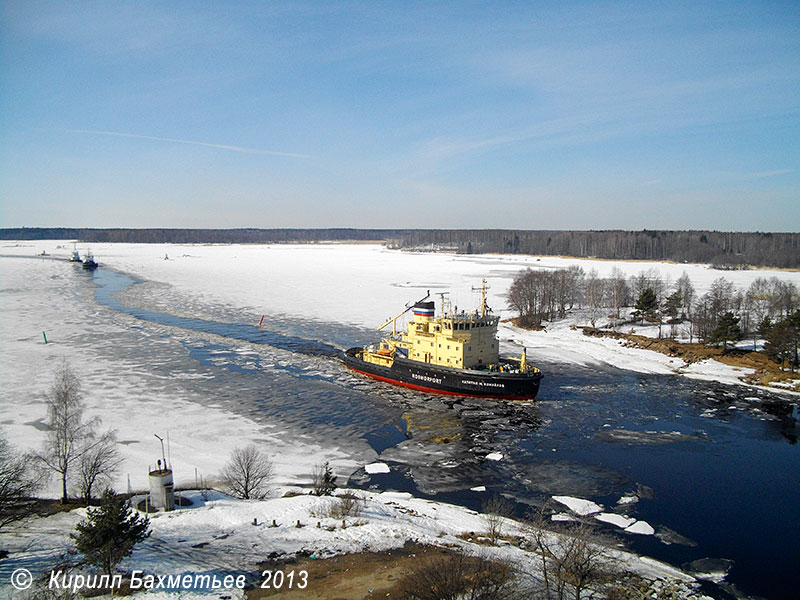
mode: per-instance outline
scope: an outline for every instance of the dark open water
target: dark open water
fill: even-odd
[[[536,404],[439,397],[407,391],[352,375],[335,359],[340,348],[370,341],[370,332],[333,325],[281,321],[280,331],[239,324],[186,318],[124,306],[113,295],[135,283],[131,278],[102,268],[93,275],[98,303],[149,322],[220,336],[223,341],[211,342],[201,337],[184,343],[189,357],[237,377],[236,391],[223,401],[229,409],[262,422],[280,420],[302,430],[369,445],[393,468],[391,474],[369,476],[361,469],[351,476],[350,485],[405,490],[478,509],[486,495],[468,490],[478,484],[516,499],[519,514],[546,501],[552,495],[571,495],[595,500],[611,512],[621,495],[635,493],[640,501],[627,507],[627,513],[656,527],[658,537],[625,534],[610,525],[603,530],[619,532],[632,549],[680,566],[701,558],[733,560],[727,580],[741,593],[776,599],[799,598],[796,574],[800,556],[800,458],[797,401],[764,392],[690,380],[675,376],[642,375],[610,368],[590,369],[561,364],[538,363],[546,375]],[[281,354],[277,359],[249,358],[245,366],[235,350],[240,340],[264,346]],[[706,591],[723,599],[734,587],[711,587]],[[504,453],[502,461],[485,460],[489,451]],[[433,437],[449,437],[449,443],[435,443]]]

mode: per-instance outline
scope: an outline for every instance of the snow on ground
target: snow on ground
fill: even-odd
[[[474,543],[487,529],[486,517],[466,508],[414,498],[407,494],[359,492],[365,503],[362,512],[357,516],[334,519],[324,516],[339,500],[335,497],[297,496],[255,501],[239,501],[218,496],[204,500],[198,491],[185,493],[195,506],[150,516],[152,533],[121,566],[126,570],[138,570],[157,575],[195,573],[218,574],[254,572],[258,562],[270,556],[291,556],[303,552],[319,559],[343,553],[390,550],[401,547],[408,540],[431,545],[458,547],[475,554],[489,552],[491,556],[518,564],[527,573],[537,573],[539,557],[511,543],[493,547]],[[74,511],[28,521],[11,534],[3,533],[2,542],[12,555],[0,564],[0,586],[8,587],[8,577],[15,569],[26,568],[35,573],[50,570],[52,558],[64,554],[71,545],[67,532],[86,515],[83,508]],[[666,579],[689,583],[693,578],[667,565],[617,550],[608,550],[615,564],[649,579]],[[503,519],[502,534],[508,538],[530,535],[530,531],[518,522]],[[196,594],[182,593],[183,598],[205,597],[202,591]]]
[[[685,376],[695,379],[710,381],[715,381],[728,384],[734,384],[741,383],[741,378],[756,371],[752,369],[731,366],[711,359],[706,359],[680,368],[680,373]]]

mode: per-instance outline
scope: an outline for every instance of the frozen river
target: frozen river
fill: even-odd
[[[634,535],[598,522],[603,531],[617,534],[634,549],[680,566],[702,558],[733,560],[727,580],[742,592],[770,598],[796,598],[794,571],[799,562],[800,459],[796,403],[769,392],[654,373],[639,373],[602,364],[578,364],[551,357],[534,357],[546,376],[536,403],[502,402],[426,395],[367,380],[346,370],[336,357],[340,349],[374,340],[377,332],[357,323],[326,319],[324,314],[304,316],[266,306],[261,329],[252,306],[197,294],[134,274],[139,280],[104,267],[90,275],[64,262],[5,258],[3,288],[4,334],[9,341],[2,364],[6,389],[22,397],[18,409],[10,410],[7,396],[3,417],[13,443],[24,447],[43,412],[35,399],[49,384],[46,375],[33,384],[12,365],[25,361],[44,374],[65,351],[75,360],[91,405],[119,434],[133,465],[154,453],[143,438],[169,428],[175,472],[212,476],[226,460],[231,447],[250,440],[271,445],[279,472],[286,482],[304,482],[310,464],[328,458],[355,486],[401,489],[478,509],[485,496],[497,491],[517,500],[520,513],[559,494],[584,498],[653,525],[655,536]],[[362,466],[377,461],[388,463],[391,473],[369,475]],[[42,329],[50,330],[47,348],[40,343]],[[411,300],[420,295],[417,288],[402,290]],[[355,311],[363,298],[342,303]],[[60,294],[57,308],[45,299]],[[622,496],[636,501],[617,505]]]
[[[212,335],[216,338],[183,340],[189,358],[217,372],[213,383],[236,392],[202,394],[218,406],[265,424],[276,423],[353,449],[366,442],[391,468],[391,474],[370,475],[358,468],[349,479],[351,485],[405,490],[478,508],[486,493],[499,492],[517,498],[522,513],[526,505],[539,506],[553,495],[579,496],[612,508],[623,495],[639,499],[626,513],[655,525],[656,536],[623,536],[636,550],[681,566],[701,558],[733,560],[728,580],[743,591],[773,598],[794,596],[790,575],[800,558],[795,542],[800,538],[800,528],[791,516],[800,508],[796,475],[800,470],[796,424],[797,408],[771,393],[662,375],[640,374],[616,369],[539,363],[548,377],[535,404],[446,398],[402,390],[350,374],[337,362],[337,347],[321,340],[334,340],[340,348],[370,340],[371,332],[317,322],[309,340],[309,324],[282,319],[278,331],[232,322],[219,322],[171,315],[122,306],[111,294],[133,282],[108,270],[95,275],[99,301],[143,320]],[[240,351],[237,341],[266,346],[284,354],[270,359]],[[504,455],[501,461],[485,459],[491,452]],[[469,491],[483,485],[487,492]]]

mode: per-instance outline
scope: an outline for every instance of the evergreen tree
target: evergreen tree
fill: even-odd
[[[333,473],[328,461],[326,461],[321,465],[317,464],[312,475],[312,486],[315,494],[319,496],[331,496],[337,487],[336,482],[337,478]]]
[[[641,291],[635,305],[636,313],[639,318],[644,322],[645,317],[649,317],[654,315],[658,308],[658,299],[653,289],[648,287]]]
[[[800,358],[798,355],[798,347],[800,347],[800,309],[788,317],[775,323],[766,331],[764,350],[771,359],[779,363],[788,362],[793,372],[800,364]]]
[[[665,299],[663,309],[668,317],[668,321],[670,325],[670,336],[675,337],[675,326],[683,301],[682,295],[679,289]]]
[[[716,327],[712,333],[709,340],[713,344],[717,344],[721,343],[723,347],[723,353],[727,350],[728,344],[741,339],[741,331],[739,325],[739,317],[735,316],[732,312],[725,312],[719,319]]]
[[[100,567],[105,574],[111,575],[113,570],[123,559],[131,554],[135,545],[149,536],[149,518],[134,513],[122,497],[118,497],[110,487],[103,493],[101,506],[96,509],[88,509],[87,518],[76,525],[77,534],[70,534],[75,541],[77,550],[82,553],[87,563]]]

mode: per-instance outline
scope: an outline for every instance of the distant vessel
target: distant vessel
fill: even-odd
[[[540,370],[528,364],[524,349],[520,359],[500,359],[497,332],[499,318],[493,314],[486,303],[486,283],[484,279],[481,289],[481,304],[479,309],[469,313],[453,311],[442,293],[442,315],[435,318],[435,302],[427,301],[429,294],[380,326],[379,330],[393,323],[393,333],[374,345],[350,348],[344,354],[343,359],[346,366],[355,371],[379,380],[423,391],[457,395],[510,399],[532,399],[536,397],[542,377]],[[396,321],[412,308],[414,315],[405,332],[396,333]]]
[[[74,248],[72,252],[72,254],[69,260],[71,262],[82,262],[82,260],[78,251],[77,252],[76,243],[74,243]]]
[[[91,251],[87,250],[87,252],[82,265],[84,269],[89,270],[94,270],[100,265],[95,261]]]

